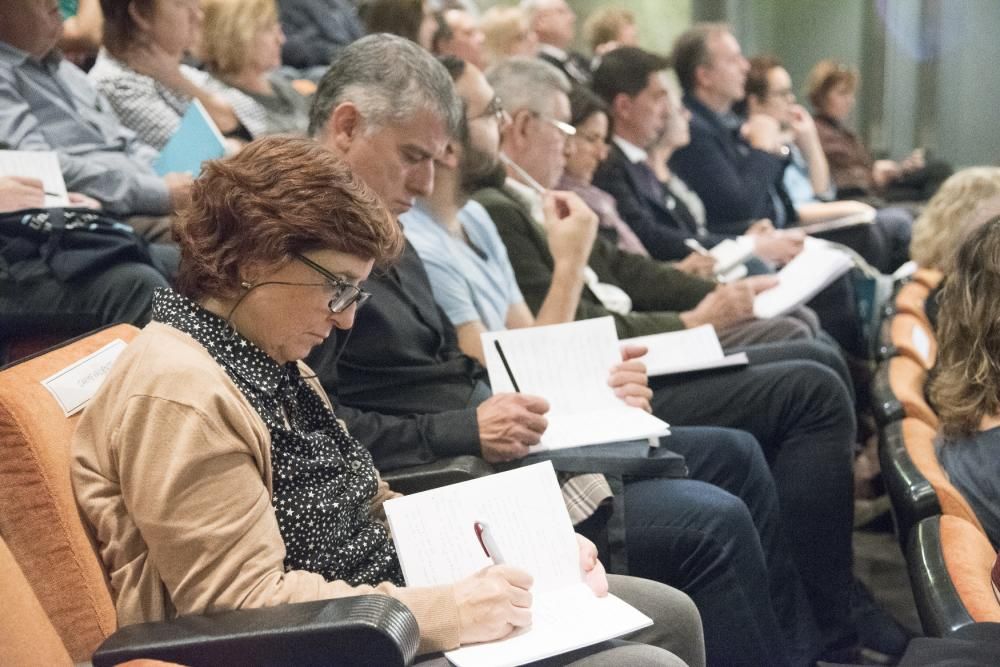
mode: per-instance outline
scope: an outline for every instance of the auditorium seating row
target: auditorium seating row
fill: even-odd
[[[949,480],[937,458],[935,442],[939,421],[925,394],[928,372],[934,367],[938,348],[925,308],[926,299],[943,277],[937,272],[918,270],[910,280],[899,287],[884,315],[876,355],[879,361],[872,392],[875,416],[880,428],[879,454],[884,482],[891,501],[895,530],[906,558],[916,604],[925,635],[937,637],[953,636],[959,629],[979,622],[1000,622],[1000,607],[991,582],[991,571],[998,556],[969,503]]]
[[[419,634],[415,618],[405,606],[390,597],[374,595],[186,618],[118,629],[107,572],[103,570],[93,539],[77,511],[70,480],[69,444],[78,416],[67,416],[40,382],[117,339],[129,342],[139,330],[129,325],[116,325],[72,340],[0,369],[0,589],[11,604],[2,605],[0,620],[0,664],[37,664],[68,665],[91,660],[99,667],[141,658],[175,661],[186,665],[267,664],[409,665],[416,652]],[[385,475],[397,489],[412,492],[493,472],[489,465],[476,457],[464,457]]]

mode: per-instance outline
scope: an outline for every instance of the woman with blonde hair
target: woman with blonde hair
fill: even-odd
[[[941,293],[938,334],[938,359],[930,389],[930,397],[942,422],[937,454],[952,482],[969,502],[994,545],[1000,544],[1000,302],[995,298],[1000,292],[1000,216],[995,216],[968,235],[955,254],[954,269]]]
[[[204,107],[221,132],[228,135],[239,130],[239,121],[228,102],[207,89],[208,75],[182,63],[184,56],[196,46],[201,28],[202,12],[198,0],[100,0],[104,19],[103,46],[88,76],[97,88],[109,101],[116,116],[144,142],[158,150],[163,148],[177,129],[191,101],[196,98]]]
[[[206,68],[215,79],[207,85],[222,95],[232,106],[249,139],[277,133],[304,134],[308,124],[309,100],[293,86],[292,81],[278,72],[281,65],[281,53],[285,37],[278,19],[278,12],[274,0],[203,0],[204,20],[202,45],[200,55]]]
[[[971,215],[984,200],[1000,195],[1000,167],[983,167],[965,168],[947,179],[914,223],[910,252],[911,257],[922,268],[931,268],[947,273],[951,271],[957,244]]]

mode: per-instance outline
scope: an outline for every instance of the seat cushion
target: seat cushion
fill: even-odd
[[[0,665],[14,666],[21,665],[36,665],[69,666],[73,662],[5,542],[0,538],[0,587],[4,600],[0,607]]]
[[[907,452],[914,464],[932,486],[938,498],[943,514],[960,517],[978,529],[985,539],[985,531],[970,505],[948,478],[938,459],[934,442],[936,434],[935,429],[916,419],[908,418],[902,421],[904,444]]]
[[[890,359],[888,371],[889,383],[893,394],[899,402],[903,406],[906,416],[918,419],[934,429],[938,429],[939,423],[938,417],[926,400],[924,394],[924,389],[927,373],[921,365],[908,357],[897,356]]]
[[[1000,604],[994,594],[991,574],[996,557],[996,553],[989,541],[978,528],[958,517],[945,515],[940,520],[941,548],[948,574],[959,596],[970,615],[977,622],[1000,622]]]
[[[77,340],[37,357],[31,358],[0,372],[0,531],[74,663],[88,660],[101,641],[116,629],[116,615],[104,572],[77,509],[69,475],[69,446],[77,417],[65,418],[60,406],[39,382],[116,339],[130,341],[139,330],[129,325],[118,325]]]

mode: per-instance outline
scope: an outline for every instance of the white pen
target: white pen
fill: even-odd
[[[488,526],[485,522],[477,521],[474,524],[474,529],[480,545],[487,556],[497,565],[504,564],[505,561],[498,547]]]
[[[546,194],[548,190],[544,187],[512,159],[504,153],[500,151],[499,156],[502,162],[508,166],[517,173],[524,183],[542,195]]]
[[[702,256],[711,256],[711,254],[700,242],[695,239],[691,238],[686,238],[684,243],[687,247],[698,254]]]

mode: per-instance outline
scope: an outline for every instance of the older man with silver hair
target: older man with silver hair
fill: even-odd
[[[428,53],[406,39],[385,35],[372,35],[344,48],[320,82],[311,114],[310,134],[348,163],[354,172],[381,196],[386,206],[397,215],[411,208],[414,197],[428,195],[433,187],[435,160],[443,157],[448,140],[458,134],[463,113],[448,71]],[[704,664],[704,651],[697,613],[691,601],[679,592],[652,581],[609,575],[610,590],[652,617],[656,625],[628,637],[637,643],[610,641],[555,658],[557,664],[590,665],[639,664],[643,665],[678,664]],[[356,321],[355,328],[365,328],[381,344],[374,352],[388,361],[412,354],[413,346],[428,344],[420,319],[437,316],[425,271],[408,243],[400,262],[365,283],[377,308],[361,310],[358,315],[375,314],[366,324]],[[336,363],[340,350],[335,339],[346,340],[346,335],[331,336],[309,360],[353,434],[372,448],[378,462],[380,446],[365,435],[381,429],[383,439],[391,441],[407,431],[407,420],[343,408],[335,392],[339,386]],[[511,416],[520,412],[500,407],[499,419],[515,424]],[[391,403],[397,388],[385,384],[379,392]],[[515,403],[525,415],[530,413],[523,405],[537,399],[526,397]],[[406,334],[399,335],[398,326],[416,320]],[[440,437],[448,437],[448,421],[441,423]],[[444,341],[430,342],[435,354]],[[405,399],[407,389],[398,389]]]

